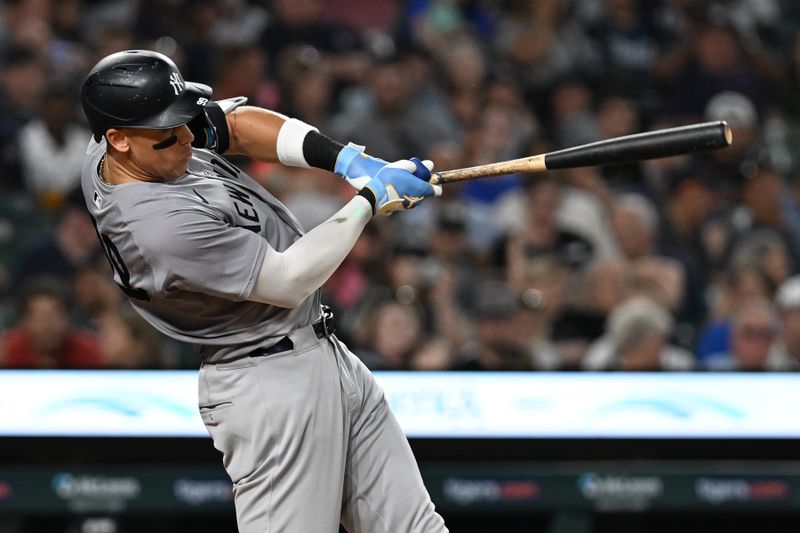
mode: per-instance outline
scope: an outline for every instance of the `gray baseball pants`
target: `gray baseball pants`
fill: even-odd
[[[448,532],[441,517],[437,514],[425,488],[410,447],[371,372],[335,336],[318,338],[310,325],[290,333],[293,350],[261,357],[248,357],[230,363],[201,365],[199,377],[199,407],[204,422],[213,439],[214,446],[223,453],[223,463],[233,482],[238,526],[241,533],[337,533],[340,522],[350,533]]]

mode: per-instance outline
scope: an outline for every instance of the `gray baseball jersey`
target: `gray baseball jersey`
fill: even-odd
[[[207,150],[195,149],[186,173],[176,180],[164,183],[141,182],[110,186],[99,177],[99,166],[107,145],[91,141],[82,171],[82,188],[89,210],[114,273],[114,280],[128,296],[135,309],[153,326],[170,337],[195,345],[206,362],[225,362],[272,344],[298,327],[314,322],[320,315],[319,290],[295,308],[289,309],[245,300],[253,288],[268,246],[282,252],[303,234],[300,223],[281,203],[243,172],[220,156]]]
[[[114,278],[141,315],[167,335],[197,345],[203,355],[198,384],[199,411],[233,482],[238,527],[241,533],[273,531],[337,533],[340,520],[352,533],[447,533],[425,489],[411,450],[371,372],[333,335],[320,337],[311,325],[320,315],[319,290],[293,310],[244,300],[252,291],[268,246],[283,252],[303,234],[299,223],[284,206],[242,172],[213,152],[195,149],[186,174],[168,183],[138,182],[109,186],[98,177],[106,142],[90,142],[81,180],[85,199],[114,272]],[[266,356],[255,353],[257,348],[270,346],[286,335],[292,348]]]

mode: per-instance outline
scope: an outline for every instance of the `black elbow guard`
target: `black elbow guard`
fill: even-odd
[[[207,149],[211,150],[219,154],[225,153],[229,147],[229,132],[225,113],[218,103],[214,101],[209,101],[200,114],[186,124],[194,136],[192,147]]]

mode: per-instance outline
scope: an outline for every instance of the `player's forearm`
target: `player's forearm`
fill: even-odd
[[[266,254],[257,280],[249,299],[255,301],[286,307],[296,307],[323,284],[338,267],[350,251],[364,228],[372,217],[372,209],[368,201],[362,196],[356,196],[333,216],[304,235],[283,252],[278,252],[270,248]]]

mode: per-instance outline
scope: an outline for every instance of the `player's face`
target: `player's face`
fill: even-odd
[[[130,130],[128,134],[130,146],[130,161],[142,173],[148,177],[150,181],[168,181],[176,179],[186,172],[191,156],[191,143],[194,139],[193,135],[187,126],[183,125],[175,128],[163,130],[152,130],[146,129]]]

